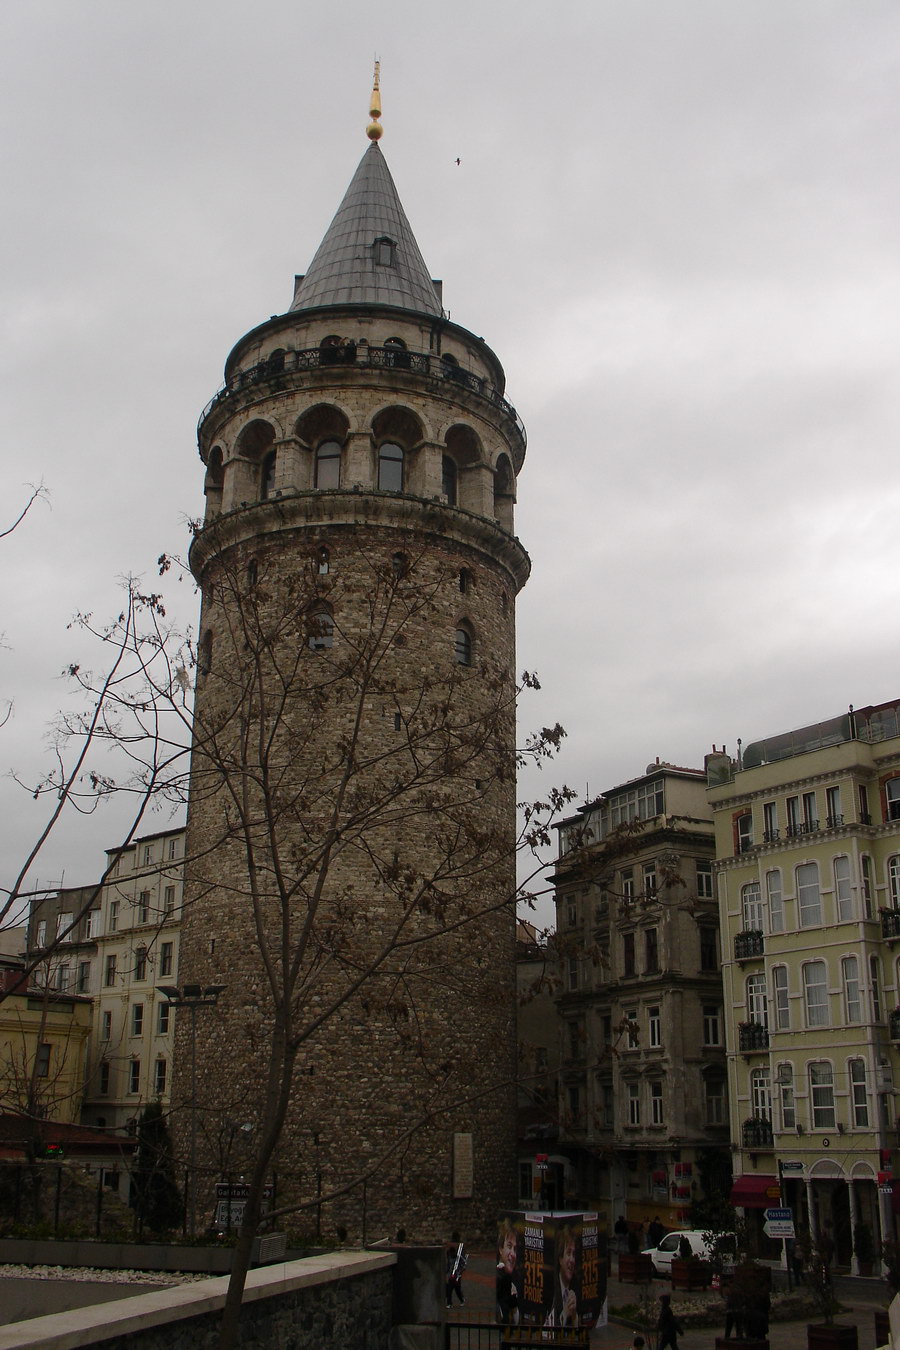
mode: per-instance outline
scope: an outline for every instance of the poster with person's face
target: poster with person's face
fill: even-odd
[[[520,1324],[553,1327],[588,1327],[605,1324],[606,1276],[607,1265],[605,1228],[601,1231],[598,1214],[558,1214],[528,1211],[508,1213],[501,1217],[498,1233],[498,1320]],[[516,1308],[512,1314],[501,1306],[501,1284],[505,1292],[510,1279],[515,1287]]]

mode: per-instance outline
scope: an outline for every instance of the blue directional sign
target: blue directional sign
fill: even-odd
[[[764,1215],[765,1220],[770,1222],[774,1221],[779,1222],[790,1222],[793,1218],[792,1210],[789,1208],[766,1208]]]

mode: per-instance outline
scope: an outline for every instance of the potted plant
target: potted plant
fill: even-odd
[[[673,1289],[691,1290],[707,1288],[711,1282],[712,1270],[710,1262],[702,1259],[694,1253],[687,1238],[682,1235],[678,1247],[678,1256],[673,1258],[671,1265],[671,1277]]]
[[[807,1325],[807,1350],[858,1350],[858,1334],[856,1325],[834,1323],[834,1316],[842,1307],[834,1294],[832,1281],[831,1262],[833,1255],[833,1244],[829,1238],[819,1238],[812,1248],[806,1266],[806,1278],[809,1291],[823,1315],[824,1323]]]
[[[854,1252],[857,1260],[858,1274],[864,1277],[870,1277],[874,1274],[875,1247],[872,1229],[868,1223],[861,1221],[855,1225],[853,1236],[854,1242]]]
[[[627,1243],[628,1251],[619,1255],[618,1277],[622,1282],[637,1283],[649,1283],[653,1276],[653,1267],[651,1258],[640,1250],[639,1238],[636,1232],[632,1231],[628,1234]]]

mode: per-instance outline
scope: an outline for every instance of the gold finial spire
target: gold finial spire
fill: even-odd
[[[383,133],[383,129],[378,120],[381,115],[380,84],[380,62],[376,59],[374,69],[374,79],[369,111],[372,120],[367,128],[367,136],[374,141],[380,139]]]

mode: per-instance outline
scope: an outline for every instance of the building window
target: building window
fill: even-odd
[[[315,457],[315,488],[322,490],[334,490],[340,487],[341,456],[342,450],[341,446],[337,441],[328,440],[318,446]],[[327,570],[327,554],[326,556],[326,572]]]
[[[723,1080],[713,1079],[705,1080],[705,1094],[706,1124],[712,1126],[722,1126],[725,1122],[725,1086]]]
[[[378,489],[384,491],[401,492],[403,488],[403,464],[404,456],[402,448],[394,443],[386,442],[379,448],[378,467]]]
[[[307,645],[311,651],[320,651],[329,649],[333,646],[334,620],[329,608],[323,604],[315,604],[307,611],[307,626],[308,636]]]
[[[579,964],[577,956],[570,956],[567,960],[567,977],[568,987],[570,991],[578,990],[579,984]]]
[[[763,909],[759,881],[754,881],[743,886],[741,892],[743,931],[764,931]]]
[[[850,921],[853,917],[852,896],[850,874],[850,861],[848,857],[843,855],[835,858],[833,863],[836,909],[837,918],[838,922]]]
[[[117,966],[117,959],[116,954],[109,954],[106,958],[104,980],[105,986],[112,986],[116,984]]]
[[[457,505],[457,466],[455,461],[451,456],[445,455],[442,458],[442,493],[446,498],[449,505],[453,506]]]
[[[632,1126],[639,1126],[641,1122],[639,1085],[635,1083],[628,1083],[627,1088],[628,1112],[628,1123]]]
[[[142,1003],[136,1003],[132,1005],[131,1014],[131,1035],[138,1037],[143,1034],[143,1028],[144,1008]]]
[[[99,925],[100,911],[97,909],[91,909],[86,916],[84,934],[86,941],[94,938],[99,932]]]
[[[900,776],[888,780],[885,786],[886,812],[887,820],[892,821],[900,820]]]
[[[854,1127],[859,1128],[869,1128],[869,1117],[866,1084],[866,1075],[865,1062],[861,1059],[851,1059],[848,1064],[851,1101]]]
[[[91,967],[89,962],[80,962],[78,969],[77,992],[82,994],[89,992],[90,978],[90,971]]]
[[[111,933],[118,931],[118,921],[120,902],[116,900],[112,900],[109,905],[108,922],[108,931]]]
[[[147,949],[144,947],[140,947],[135,950],[134,981],[144,981],[147,977],[147,970],[148,964]]]
[[[634,876],[633,869],[626,869],[621,874],[621,891],[623,902],[628,905],[634,899],[635,889]]]
[[[179,842],[177,838],[172,838],[169,842],[169,849],[168,856],[170,861],[178,858],[178,844]]]
[[[716,928],[702,925],[699,929],[700,959],[700,969],[704,972],[717,972],[719,968]]]
[[[581,1114],[581,1096],[579,1084],[570,1084],[567,1089],[568,1109],[570,1118],[573,1123],[579,1121]]]
[[[632,1008],[625,1011],[626,1035],[626,1049],[638,1049],[640,1045],[640,1034],[637,1014],[637,1010]]]
[[[828,828],[835,828],[843,824],[843,816],[841,810],[841,799],[840,788],[837,784],[826,789],[826,824]]]
[[[390,267],[394,265],[396,243],[386,235],[375,240],[372,246],[376,265]]]
[[[714,899],[713,871],[711,862],[699,860],[696,863],[696,891],[698,899]]]
[[[577,1058],[581,1055],[583,1042],[581,1026],[577,1020],[567,1023],[568,1045],[569,1058]]]
[[[834,1130],[836,1125],[833,1088],[833,1070],[831,1064],[826,1062],[814,1062],[809,1065],[809,1076],[811,1107],[811,1121],[813,1129],[824,1130]]]
[[[62,963],[57,968],[57,976],[56,983],[58,991],[63,992],[69,989],[70,973],[70,965],[67,963]]]
[[[465,666],[472,666],[472,635],[466,627],[460,625],[455,632],[454,651],[457,664]]]
[[[646,900],[652,900],[656,899],[658,885],[656,867],[654,863],[642,864],[643,893]]]
[[[165,887],[164,892],[164,918],[170,917],[174,911],[175,907],[175,885],[170,885]]]
[[[859,784],[857,793],[858,797],[859,819],[860,823],[868,825],[872,823],[871,815],[869,810],[867,786],[864,784]]]
[[[777,812],[776,802],[765,802],[763,808],[764,842],[773,842],[778,839]]]
[[[277,452],[271,451],[263,460],[260,469],[260,500],[267,500],[273,496],[276,484]]]
[[[865,918],[871,919],[873,915],[873,903],[872,860],[869,855],[863,854],[860,858],[864,912]]]
[[[789,837],[798,835],[802,833],[800,806],[799,798],[796,796],[790,796],[786,800],[787,833]]]
[[[71,913],[61,913],[57,914],[56,933],[57,941],[68,942],[72,941],[72,934],[71,930],[72,922],[72,917]]]
[[[703,1025],[703,1043],[707,1046],[719,1046],[721,1042],[720,1008],[716,1005],[704,1005],[702,1009]]]
[[[752,813],[748,811],[740,814],[735,818],[735,837],[736,845],[735,850],[738,854],[746,852],[753,847],[753,826]]]
[[[881,986],[880,963],[877,956],[872,955],[869,959],[869,973],[873,1020],[880,1023],[883,1018],[883,1014],[881,994]]]
[[[611,829],[634,820],[647,820],[652,819],[664,813],[664,780],[659,779],[617,795],[609,800],[609,824]]]
[[[650,1082],[650,1094],[651,1124],[657,1126],[664,1124],[663,1084],[660,1082]]]
[[[460,593],[465,594],[470,592],[472,581],[472,575],[467,568],[461,568],[458,575],[458,584]]]
[[[143,866],[149,866],[152,862],[152,846],[148,844],[144,846],[143,853]]]
[[[818,829],[818,822],[816,800],[816,796],[815,792],[806,792],[802,794],[803,822],[804,830],[808,832],[814,831]]]
[[[658,932],[656,928],[646,929],[644,934],[645,944],[645,974],[651,974],[659,973]]]
[[[575,897],[567,897],[565,909],[567,926],[572,927],[577,926],[577,902]]]
[[[159,959],[159,973],[160,977],[171,976],[173,963],[173,942],[165,942],[161,944]]]
[[[803,965],[803,977],[806,1018],[807,1027],[823,1027],[829,1025],[828,1008],[827,977],[826,965],[824,961],[813,961]]]
[[[775,1030],[790,1030],[790,1019],[788,973],[786,966],[779,965],[774,967],[772,973],[775,1016]]]
[[[651,1048],[658,1048],[662,1046],[660,1009],[659,1006],[652,1006],[647,1009],[648,1023],[648,1043]]]
[[[771,1121],[772,1109],[770,1073],[769,1068],[757,1068],[752,1071],[750,1078],[750,1091],[752,1114],[754,1118]]]
[[[793,1076],[793,1066],[788,1063],[783,1063],[778,1066],[777,1077],[781,1115],[782,1129],[787,1130],[792,1130],[796,1128],[796,1115]]]
[[[771,933],[780,933],[785,931],[782,883],[780,870],[774,869],[767,872],[765,876],[767,900],[769,916],[769,928]]]
[[[160,1058],[155,1061],[154,1087],[156,1095],[160,1096],[165,1094],[167,1079],[167,1062],[164,1058]]]
[[[110,1041],[112,1032],[112,1011],[105,1011],[102,1013],[101,1026],[101,1039],[104,1041]]]
[[[768,1027],[768,1016],[766,982],[765,973],[758,973],[748,977],[746,981],[746,1005],[748,1021],[764,1027]]]
[[[628,932],[623,935],[623,975],[627,977],[634,976],[636,972],[635,951],[635,936],[633,932]]]
[[[613,1128],[615,1124],[614,1109],[614,1091],[612,1083],[603,1083],[601,1086],[601,1102],[603,1121],[604,1126],[608,1128]]]
[[[37,922],[35,943],[37,947],[42,948],[47,945],[47,919],[42,919]]]
[[[157,1030],[158,1034],[163,1035],[167,1034],[169,1030],[170,1012],[170,1006],[167,1002],[159,1004],[157,1018]]]
[[[129,1083],[128,1090],[129,1094],[137,1094],[140,1090],[140,1059],[132,1059],[129,1064]]]
[[[99,1080],[98,1089],[99,1095],[108,1095],[110,1091],[110,1064],[106,1061],[102,1061],[99,1067]]]
[[[39,1043],[36,1059],[36,1067],[35,1071],[37,1077],[45,1077],[49,1076],[50,1069],[51,1049],[51,1043]]]
[[[816,863],[802,864],[796,868],[796,882],[800,927],[808,927],[822,925],[822,914],[819,884],[818,867]]]
[[[894,855],[888,861],[888,878],[890,902],[892,908],[896,909],[900,909],[900,856]]]
[[[139,925],[146,925],[150,920],[150,900],[151,898],[149,890],[140,892],[137,908],[137,921]]]
[[[862,1019],[862,1006],[858,960],[855,954],[842,957],[841,964],[845,1017],[848,1024],[860,1023]]]

